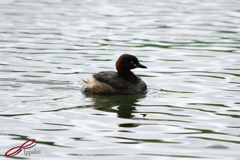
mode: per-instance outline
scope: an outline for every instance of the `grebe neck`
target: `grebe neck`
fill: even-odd
[[[128,81],[132,83],[136,83],[139,79],[138,78],[134,73],[129,70],[124,70],[118,69],[118,74],[122,77]]]

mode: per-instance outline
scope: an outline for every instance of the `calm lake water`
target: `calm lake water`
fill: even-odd
[[[9,149],[21,145],[28,140],[35,139],[38,145],[24,151],[38,150],[42,152],[26,157],[23,151],[9,159],[57,159],[122,160],[196,160],[240,160],[240,0],[186,0],[182,1],[174,0],[150,0],[146,1],[128,0],[117,1],[111,0],[40,0],[36,1],[26,0],[1,0],[0,5],[0,143],[0,159],[7,159],[4,155]],[[148,84],[147,94],[128,96],[85,96],[80,91],[83,85],[83,80],[89,79],[92,74],[105,70],[115,70],[115,62],[120,55],[126,53],[135,54],[143,64],[149,68],[132,70]]]

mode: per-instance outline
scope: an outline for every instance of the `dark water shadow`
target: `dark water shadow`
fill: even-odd
[[[147,96],[144,94],[139,94],[137,95],[86,95],[86,97],[91,98],[93,102],[93,106],[92,104],[91,107],[97,110],[108,112],[113,112],[117,113],[118,117],[121,118],[131,118],[135,115],[132,115],[132,113],[136,112],[137,101],[138,102]]]

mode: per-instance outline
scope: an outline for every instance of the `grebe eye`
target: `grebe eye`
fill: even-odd
[[[133,66],[137,68],[138,66],[132,61],[131,60],[131,64],[133,64]]]

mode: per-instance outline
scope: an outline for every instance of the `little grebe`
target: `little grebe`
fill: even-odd
[[[146,84],[145,83],[141,78],[137,76],[132,72],[129,70],[136,68],[147,68],[147,67],[139,63],[138,59],[134,56],[129,54],[124,54],[119,57],[119,58],[116,63],[116,68],[118,72],[110,71],[104,71],[94,74],[90,80],[88,81],[83,81],[87,84],[82,88],[82,93],[99,94],[105,94],[110,95],[114,94],[125,95],[131,95],[140,93],[144,92],[147,88]]]

